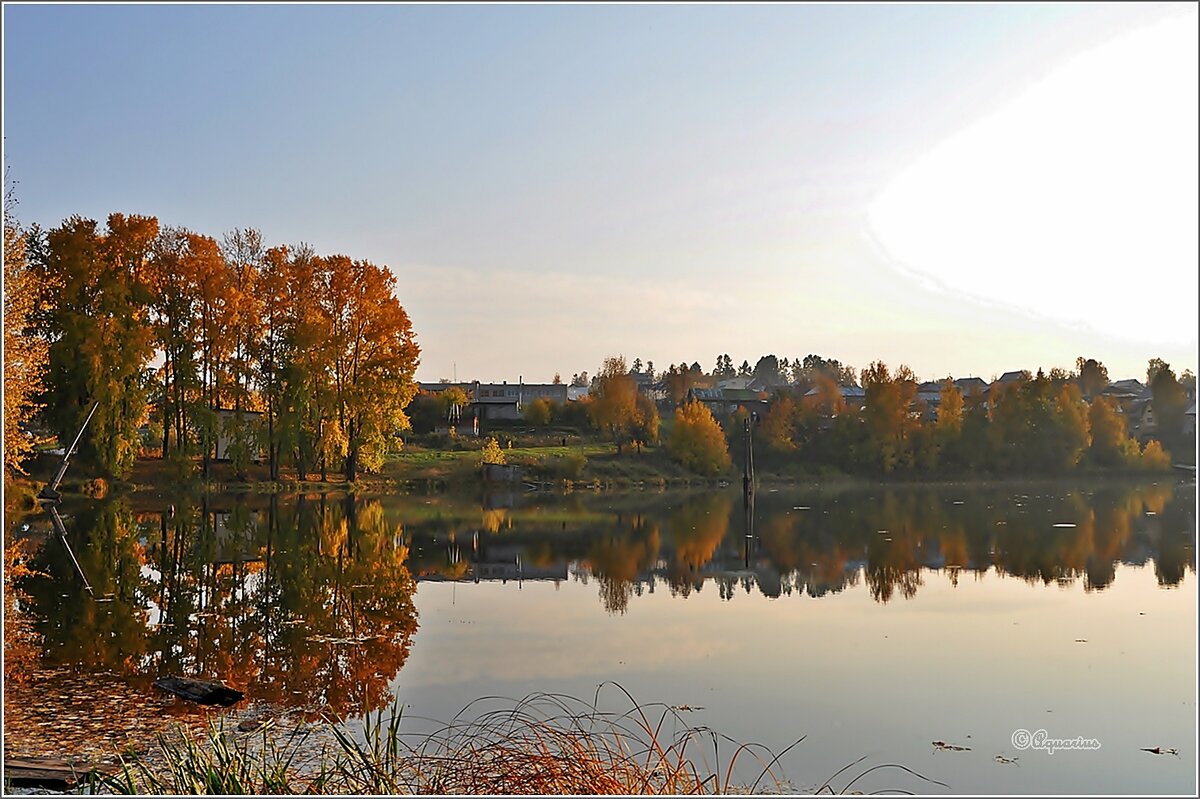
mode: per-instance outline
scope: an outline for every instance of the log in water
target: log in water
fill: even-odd
[[[111,767],[92,765],[81,763],[74,764],[64,760],[48,758],[4,758],[4,781],[14,787],[33,787],[60,790],[71,789],[94,772],[103,776],[113,772]]]
[[[172,693],[184,699],[202,704],[214,704],[224,706],[230,706],[243,698],[244,694],[219,682],[211,682],[179,677],[161,677],[155,681],[154,686]]]

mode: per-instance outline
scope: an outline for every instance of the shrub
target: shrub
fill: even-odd
[[[1152,439],[1146,445],[1141,454],[1141,462],[1142,468],[1151,471],[1159,471],[1166,470],[1170,465],[1170,459],[1167,453],[1163,448],[1159,441]]]
[[[532,425],[540,427],[545,427],[549,425],[551,420],[551,405],[546,399],[540,398],[525,404],[523,411],[523,417],[525,421]]]
[[[491,437],[487,441],[482,451],[482,463],[502,465],[506,463],[506,456],[495,437]]]
[[[715,475],[729,468],[731,464],[728,448],[722,430],[706,406],[697,400],[685,404],[676,410],[674,424],[668,444],[668,450],[672,458],[686,468],[703,475]]]

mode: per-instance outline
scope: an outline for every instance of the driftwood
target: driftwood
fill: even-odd
[[[73,764],[61,759],[41,758],[4,758],[4,781],[14,787],[33,787],[60,790],[71,789],[94,773],[103,776],[113,773],[114,767],[80,763]]]
[[[187,700],[208,705],[230,706],[243,698],[244,694],[219,682],[211,682],[179,677],[161,677],[154,682],[154,686]]]

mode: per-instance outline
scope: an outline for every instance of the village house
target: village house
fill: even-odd
[[[748,389],[729,389],[692,387],[688,392],[688,400],[702,402],[718,420],[727,417],[737,411],[739,407],[745,407],[747,411],[765,414],[768,404],[765,393]]]
[[[846,386],[838,385],[838,391],[842,398],[846,410],[859,410],[864,407],[866,398],[865,390],[857,386]],[[807,405],[819,401],[821,390],[815,386],[804,394],[802,399]]]
[[[521,418],[524,405],[538,399],[543,399],[560,406],[569,400],[568,386],[564,384],[526,384],[521,380],[512,385],[504,381],[499,384],[475,381],[466,383],[419,383],[418,387],[423,392],[437,395],[451,387],[461,388],[468,397],[469,405],[463,409],[463,416],[474,416],[481,420],[517,420]]]
[[[954,379],[954,384],[962,394],[965,399],[974,395],[981,397],[985,395],[989,387],[987,382],[978,377],[970,377]]]

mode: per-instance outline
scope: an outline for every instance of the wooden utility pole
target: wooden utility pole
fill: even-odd
[[[744,504],[749,505],[753,495],[754,467],[753,460],[751,415],[748,415],[744,421],[744,435],[745,451],[743,481]]]

